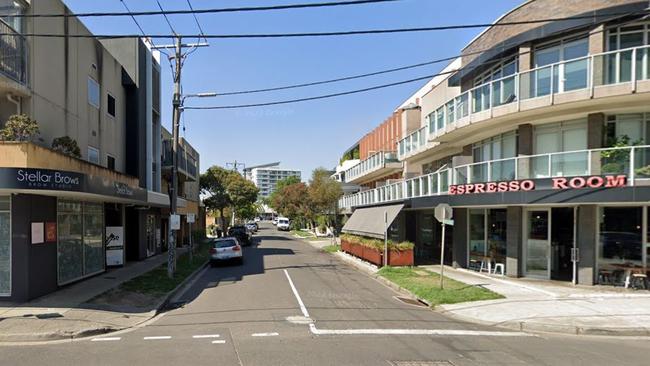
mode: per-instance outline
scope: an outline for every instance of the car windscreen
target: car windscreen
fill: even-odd
[[[236,245],[236,242],[233,240],[218,240],[220,241],[215,241],[213,244],[215,248],[221,248],[232,247]]]
[[[290,222],[287,220],[280,220],[279,222],[283,224],[287,224]]]

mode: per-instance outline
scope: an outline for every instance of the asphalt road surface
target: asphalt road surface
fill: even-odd
[[[305,243],[278,232],[271,225],[263,225],[256,237],[256,245],[244,249],[244,266],[226,266],[206,269],[178,299],[177,307],[162,314],[141,328],[84,340],[43,345],[22,345],[0,346],[0,365],[182,365],[529,365],[650,365],[650,339],[535,335],[470,324],[451,319],[426,308],[405,303],[395,298],[398,294],[366,275]]]

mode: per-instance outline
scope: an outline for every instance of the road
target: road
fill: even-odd
[[[271,226],[263,226],[257,236],[257,245],[245,249],[245,265],[207,268],[180,297],[178,307],[159,316],[144,327],[85,340],[45,345],[4,346],[0,348],[0,365],[7,365],[352,365],[650,365],[650,343],[648,339],[553,336],[530,335],[456,321],[423,307],[403,303],[395,298],[398,294],[366,275],[303,242],[277,232]]]

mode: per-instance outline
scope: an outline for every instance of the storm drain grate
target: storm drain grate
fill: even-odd
[[[389,361],[389,364],[393,366],[453,366],[453,364],[449,361],[439,360],[441,361]]]
[[[423,307],[427,307],[428,305],[419,300],[405,297],[395,296],[395,300],[396,299],[406,304],[410,305]]]

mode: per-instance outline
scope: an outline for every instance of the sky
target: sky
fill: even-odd
[[[278,161],[285,167],[302,171],[303,180],[307,180],[316,167],[334,168],[343,152],[391,115],[394,110],[427,81],[420,82],[335,98],[284,105],[234,110],[185,110],[180,133],[200,152],[202,172],[214,164],[222,166],[235,161],[249,166]],[[198,49],[188,57],[181,74],[184,94],[207,92],[219,93],[281,86],[336,78],[393,68],[457,55],[481,30],[475,29],[393,34],[310,38],[209,40],[210,46]],[[397,2],[322,8],[240,13],[202,14],[197,17],[206,34],[317,32],[347,30],[422,27],[456,24],[491,23],[504,13],[520,4],[523,0],[402,0]],[[414,69],[344,82],[276,92],[186,100],[185,106],[207,106],[258,103],[335,93],[416,78],[441,71],[447,64],[436,64]],[[94,34],[134,34],[140,32],[130,17],[86,18],[82,20]],[[195,9],[319,2],[323,0],[190,0]],[[162,57],[162,120],[165,127],[171,129],[173,83],[169,61]],[[75,13],[94,11],[125,11],[120,0],[63,0]],[[163,16],[143,16],[137,18],[144,31],[151,34],[170,34],[170,29]],[[198,28],[192,15],[170,15],[169,19],[177,33],[198,34]],[[159,10],[155,0],[124,0],[132,11]],[[164,10],[189,9],[187,0],[160,0]],[[169,44],[173,40],[153,40],[158,44]]]

